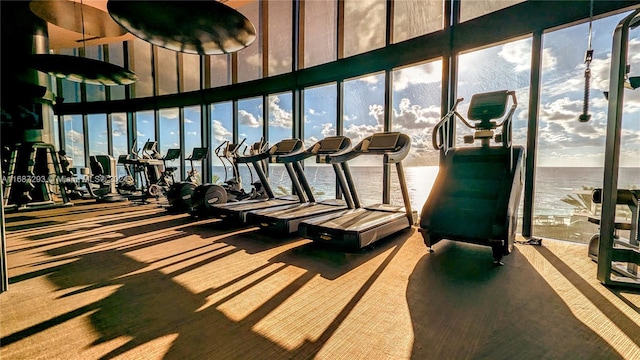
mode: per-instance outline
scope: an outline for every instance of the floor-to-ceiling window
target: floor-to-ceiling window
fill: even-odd
[[[460,22],[465,21],[485,15],[525,1],[527,0],[461,0],[460,13]]]
[[[304,55],[303,59],[304,63],[304,67],[310,67],[335,60],[337,56],[337,2],[334,0],[309,0],[303,2],[304,6],[304,17],[303,21],[304,35],[303,51]]]
[[[182,151],[182,156],[185,156],[186,151],[180,147],[180,138],[181,134],[180,127],[180,114],[178,108],[170,108],[168,109],[161,109],[159,112],[159,145],[158,150],[163,157],[166,155],[169,149],[181,149]],[[177,181],[181,180],[181,173],[180,159],[176,159],[176,160],[168,162],[167,165],[172,167],[176,167],[177,169],[174,173],[175,180]]]
[[[443,28],[444,10],[444,0],[403,0],[393,2],[393,37],[392,42],[395,43],[419,36],[437,31]]]
[[[184,116],[184,128],[183,126],[184,146],[183,153],[187,158],[192,154],[194,148],[202,146],[202,121],[201,106],[191,106],[183,108]],[[199,174],[198,179],[202,181],[202,161],[193,161],[193,168]],[[185,172],[191,170],[191,162],[185,162]],[[212,156],[210,148],[208,157]]]
[[[186,92],[200,90],[200,81],[201,77],[200,68],[200,57],[199,55],[183,53],[182,56],[182,77],[181,79],[183,83],[183,91]]]
[[[602,187],[608,103],[603,92],[608,90],[612,37],[615,27],[625,14],[621,14],[593,21],[592,39],[593,59],[590,65],[591,75],[588,111],[590,121],[580,123],[579,118],[584,109],[585,64],[584,59],[588,43],[588,23],[578,25],[543,34],[542,84],[541,90],[535,200],[533,230],[534,235],[587,243],[592,235],[598,232],[598,227],[588,221],[588,216],[598,214],[600,206],[591,202],[591,193],[594,188]],[[640,107],[640,96],[630,90],[625,90],[625,107],[623,117],[622,140],[618,188],[638,188],[640,184],[640,126],[637,120]],[[637,62],[640,48],[639,33],[638,29],[631,31],[629,51],[632,68]],[[625,217],[623,206],[618,216]]]
[[[89,156],[98,155],[108,155],[108,137],[109,135],[107,131],[107,119],[105,114],[92,114],[87,116],[87,124],[88,126],[87,130],[89,149]]]
[[[311,146],[318,141],[327,137],[337,135],[337,83],[333,83],[304,89],[303,96],[304,107],[303,112],[303,125],[304,142],[307,147]],[[315,158],[309,158],[305,160],[305,174],[314,192],[315,197],[320,200],[325,199],[335,198],[336,192],[336,186],[335,173],[331,165],[325,164],[317,164]]]
[[[85,136],[85,132],[81,115],[69,115],[63,117],[64,125],[65,149],[66,155],[72,158],[74,168],[80,168],[85,167],[85,152],[84,148]]]
[[[344,46],[343,53],[344,57],[360,54],[365,52],[384,47],[385,43],[386,13],[386,0],[344,0]]]
[[[292,127],[293,123],[292,114],[292,92],[276,94],[267,96],[268,132],[268,140],[270,144],[274,144],[284,139],[292,138]],[[271,176],[271,184],[275,192],[281,195],[290,193],[291,183],[282,164],[270,164],[269,168]]]
[[[391,130],[398,131],[408,134],[412,141],[410,154],[403,162],[412,209],[420,211],[428,196],[438,171],[438,160],[439,152],[432,147],[431,137],[434,125],[440,120],[442,86],[441,82],[442,64],[441,59],[396,69],[391,73],[392,89],[391,120]],[[391,204],[402,204],[402,197],[395,172],[393,173],[391,183]]]
[[[343,111],[342,118],[344,135],[350,138],[355,145],[366,137],[373,134],[384,130],[384,100],[385,78],[384,73],[378,73],[347,80],[343,82]],[[350,161],[354,182],[358,185],[357,190],[363,204],[382,203],[382,175],[383,171],[382,160],[381,156],[373,156],[361,156]]]
[[[211,131],[211,138],[210,151],[209,155],[211,160],[212,168],[212,183],[218,183],[223,182],[227,178],[231,177],[228,163],[224,163],[216,154],[215,149],[221,148],[218,152],[221,156],[225,141],[233,142],[233,104],[230,100],[229,102],[216,103],[210,105]],[[225,166],[228,169],[225,171]]]
[[[86,101],[104,101],[106,98],[106,87],[101,85],[89,84],[85,84],[86,97]],[[88,58],[103,61],[104,59],[104,50],[102,45],[95,45],[91,46],[85,46],[85,57]]]
[[[262,65],[262,55],[263,57],[261,46],[262,42],[260,28],[262,22],[261,20],[260,1],[254,0],[244,1],[243,4],[238,10],[249,19],[256,29],[256,40],[249,46],[237,52],[237,57],[238,61],[237,66],[238,70],[237,75],[238,82],[243,82],[258,79],[262,77],[263,66]]]
[[[136,73],[138,80],[132,86],[134,90],[133,96],[139,98],[153,96],[152,56],[152,46],[147,42],[137,38],[129,43],[131,43],[130,50],[132,47],[133,55],[132,70]]]
[[[156,76],[158,79],[158,95],[174,94],[178,92],[177,57],[177,52],[160,47],[155,47],[157,54],[157,68],[155,72]]]
[[[269,21],[268,26],[268,63],[267,76],[272,76],[292,71],[292,2],[288,1],[270,1],[268,4],[268,17]]]
[[[117,43],[112,43],[108,45],[108,59],[110,63],[117,65],[121,67],[125,67],[124,48],[128,42],[119,42]],[[119,86],[110,86],[109,88],[110,100],[120,100],[125,98],[125,88],[124,84]]]
[[[263,116],[263,97],[255,97],[253,98],[237,100],[238,114],[237,112],[238,126],[238,142],[245,140],[245,144],[254,144],[262,139],[266,142],[268,140],[263,138],[264,125]],[[243,181],[242,184],[245,191],[250,191],[251,187],[251,179],[258,182],[258,178],[253,169],[249,170],[245,165],[240,168],[240,175]],[[276,144],[269,144],[270,147]]]
[[[127,113],[113,113],[111,116],[112,139],[113,155],[117,162],[121,155],[128,155],[130,152],[128,141],[128,136]],[[126,174],[124,166],[119,164],[117,167],[117,172],[118,178]]]
[[[135,114],[136,128],[137,132],[135,138],[137,141],[136,147],[136,151],[140,149],[144,146],[147,141],[156,141],[155,132],[155,124],[154,111],[140,111]]]
[[[512,123],[513,129],[512,141],[514,145],[526,146],[531,57],[531,37],[525,39],[510,41],[504,44],[467,52],[459,56],[459,67],[457,91],[458,97],[466,99],[458,106],[458,110],[466,119],[471,99],[474,94],[503,90],[515,91],[517,104]],[[473,134],[473,130],[468,128],[460,121],[456,121],[456,140],[457,146],[469,146],[464,144],[463,136]],[[518,225],[518,231],[521,231],[524,198],[521,198]],[[503,127],[495,130],[496,134],[503,132]],[[472,146],[478,146],[477,140]],[[495,120],[500,123],[502,118]],[[497,144],[492,141],[493,147]],[[508,106],[512,105],[511,101]]]

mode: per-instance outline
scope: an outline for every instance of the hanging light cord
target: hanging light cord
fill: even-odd
[[[588,112],[589,112],[589,106],[590,84],[591,75],[590,64],[593,58],[592,39],[593,8],[593,0],[590,0],[590,15],[588,37],[588,48],[585,54],[585,59],[584,61],[586,65],[584,76],[585,77],[584,90],[583,107],[583,111],[579,118],[579,122],[586,122],[590,120],[591,116]]]

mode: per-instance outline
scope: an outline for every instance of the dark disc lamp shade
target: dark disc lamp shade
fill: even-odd
[[[224,54],[236,52],[250,45],[256,38],[256,30],[250,20],[234,9],[215,0],[199,1],[142,1],[108,0],[107,7],[109,13],[114,20],[134,35],[152,44],[172,50],[187,53],[205,55]]]
[[[51,54],[33,54],[30,59],[30,66],[37,70],[60,78],[64,78],[72,81],[89,84],[110,86],[123,85],[128,85],[137,81],[137,77],[134,73],[114,64],[88,58],[65,55]]]

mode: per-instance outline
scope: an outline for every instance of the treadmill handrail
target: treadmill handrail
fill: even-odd
[[[328,155],[326,156],[341,154],[346,152],[350,150],[351,144],[351,139],[345,136],[331,136],[318,141],[311,146],[302,152],[295,153],[284,155],[278,156],[282,161],[291,162],[301,161],[313,156],[319,155],[321,147],[323,142],[341,138],[343,139],[340,149],[338,151],[331,153],[332,152],[322,153]]]
[[[251,155],[245,155],[237,157],[236,161],[240,163],[256,163],[260,161],[268,159],[273,156],[276,156],[276,159],[283,158],[287,155],[298,153],[304,151],[304,147],[302,142],[298,139],[284,139],[287,140],[297,140],[293,150],[287,154],[278,155],[274,155],[278,148],[280,142],[274,145],[262,152],[257,154]],[[287,161],[276,161],[284,163],[295,161],[293,160],[284,159]]]

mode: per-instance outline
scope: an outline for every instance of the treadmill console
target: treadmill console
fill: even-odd
[[[322,141],[321,144],[320,148],[318,149],[318,153],[332,153],[337,151],[341,149],[341,146],[345,140],[345,138],[343,137],[337,137],[333,138],[327,138]]]
[[[363,151],[374,150],[394,150],[396,149],[400,133],[396,132],[391,133],[377,133],[371,136],[369,143],[366,149],[362,149]]]
[[[321,141],[320,140],[320,145],[316,152],[316,163],[328,163],[328,161],[330,154],[333,154],[340,150],[344,147],[348,147],[350,145],[350,141],[345,137],[343,136],[327,137]],[[349,144],[345,144],[348,140]]]
[[[290,153],[294,151],[300,140],[296,139],[286,139],[277,143],[270,151],[270,157],[269,162],[273,163],[277,163],[278,155],[285,155]]]
[[[177,159],[181,156],[181,150],[179,149],[169,149],[163,160],[167,161],[171,161]]]
[[[197,147],[199,148],[194,148],[194,149],[191,155],[190,160],[193,160],[198,161],[206,158],[208,153],[208,148]]]

